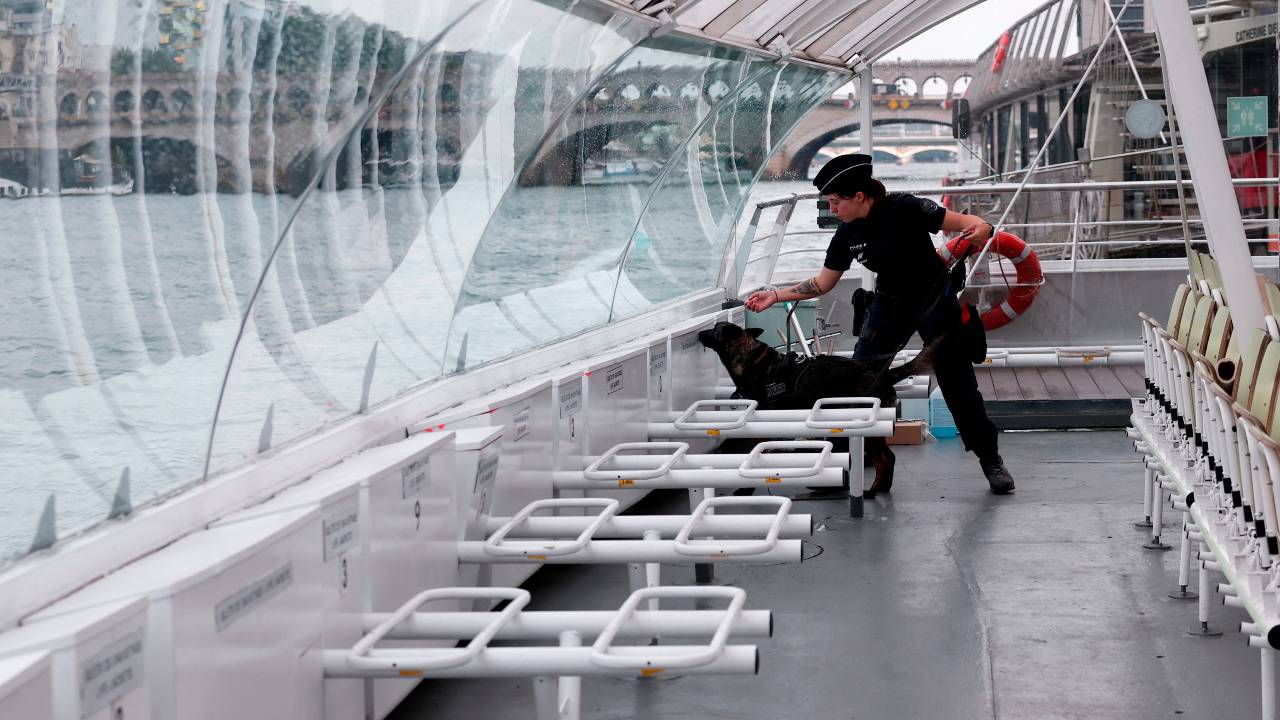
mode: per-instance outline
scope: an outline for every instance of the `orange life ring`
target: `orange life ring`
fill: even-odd
[[[1009,259],[1016,268],[1016,286],[1010,287],[1008,296],[1005,301],[983,312],[981,316],[985,330],[992,330],[1007,324],[1025,312],[1033,302],[1043,281],[1043,273],[1037,257],[1031,246],[1011,233],[999,231],[991,251]],[[949,264],[963,255],[970,245],[969,241],[961,236],[957,236],[946,243],[939,251],[939,255]]]
[[[999,73],[1006,58],[1011,41],[1011,35],[1010,31],[1005,31],[999,39],[994,53],[990,71],[993,73]]]

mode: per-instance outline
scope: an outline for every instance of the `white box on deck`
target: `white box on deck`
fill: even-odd
[[[215,717],[239,720],[320,719],[323,695],[321,657],[319,587],[323,580],[319,512],[300,510],[195,532],[158,551],[133,562],[31,617],[32,622],[69,618],[69,614],[126,599],[146,598],[145,675],[150,695],[152,717],[160,720]]]
[[[323,614],[322,642],[325,649],[349,649],[364,634],[359,616],[366,612],[390,612],[427,587],[454,585],[456,581],[455,506],[453,491],[453,434],[447,433],[421,433],[409,439],[365,450],[256,506],[242,510],[214,524],[219,527],[305,509],[319,512],[321,533],[312,539],[322,555],[323,571],[317,599]],[[327,720],[359,720],[365,716],[364,682],[354,679],[325,680],[324,715]],[[373,682],[375,712],[378,718],[389,712],[416,684],[415,680],[381,679]]]
[[[486,532],[488,518],[494,514],[494,497],[503,466],[502,461],[505,450],[504,437],[505,427],[488,427],[454,431],[456,468],[454,475],[455,492],[459,499],[455,508],[458,514],[458,539],[462,541],[483,541],[487,536]],[[462,564],[458,570],[458,585],[466,587],[517,586],[535,572],[541,565],[492,565]]]
[[[53,694],[44,700],[50,708],[46,714],[20,714],[0,698],[0,718],[37,718],[55,720],[116,720],[119,716],[131,720],[152,717],[146,662],[146,613],[149,605],[143,597],[106,603],[49,620],[28,620],[18,627],[0,634],[0,657],[32,652],[48,653],[49,677],[47,684]]]
[[[486,462],[490,462],[492,456],[499,456],[496,474],[486,500],[491,503],[491,513],[510,517],[532,501],[553,497],[551,474],[554,451],[553,391],[551,379],[543,378],[512,385],[448,410],[410,428],[411,432],[419,430],[462,430],[480,428],[505,428],[501,442],[485,452]],[[533,573],[539,566],[500,565],[480,570],[481,584],[492,583],[501,586],[517,586]],[[458,479],[465,483],[476,479],[473,471]],[[460,498],[460,510],[469,505],[468,495]],[[471,568],[465,568],[467,577],[472,577]]]
[[[55,716],[53,706],[53,694],[49,653],[43,652],[32,652],[0,657],[0,718],[44,720],[48,719],[61,720]]]
[[[455,430],[475,428],[505,427],[508,431],[504,437],[501,466],[494,495],[494,513],[510,516],[534,500],[552,497],[553,488],[547,471],[551,470],[551,455],[553,451],[552,404],[552,381],[548,378],[500,389],[485,396],[438,414],[409,428],[411,436],[426,431]]]

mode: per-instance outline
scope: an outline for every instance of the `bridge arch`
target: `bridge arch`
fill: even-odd
[[[164,96],[159,90],[153,89],[149,89],[144,93],[142,101],[142,108],[144,113],[151,114],[162,114],[168,111],[166,102]]]
[[[935,74],[925,79],[920,88],[920,96],[926,100],[943,100],[949,96],[951,88],[947,80],[939,75]]]
[[[607,145],[617,139],[641,136],[649,131],[680,126],[668,116],[660,114],[648,117],[641,113],[631,119],[625,119],[610,113],[604,123],[587,126],[540,148],[533,161],[521,172],[518,181],[520,187],[529,187],[543,185],[573,185],[581,183],[586,160],[597,158]],[[565,158],[571,158],[573,162],[565,162]]]
[[[832,127],[813,136],[794,151],[785,171],[788,177],[805,178],[809,177],[809,169],[820,150],[838,138],[860,130],[860,123],[854,122]],[[873,120],[873,127],[907,123],[920,124],[929,124],[950,127],[950,123],[926,118],[896,117]]]
[[[148,135],[140,137],[100,135],[80,144],[71,150],[70,157],[74,158],[86,155],[107,161],[111,176],[102,181],[119,182],[127,178],[134,180],[136,189],[147,193],[174,193],[187,195],[214,188],[203,188],[205,181],[199,174],[197,156],[204,156],[206,164],[211,160],[216,164],[215,180],[218,192],[242,192],[248,188],[250,178],[240,177],[234,163],[206,147],[185,139]]]
[[[957,78],[952,85],[952,92],[954,97],[960,97],[964,95],[970,83],[973,79],[971,75],[966,74]]]
[[[172,93],[170,97],[171,105],[174,111],[181,115],[190,115],[194,110],[194,100],[192,94],[185,89],[179,88]]]
[[[128,113],[133,111],[137,105],[133,93],[128,90],[123,90],[115,94],[113,103],[114,110],[119,113]]]
[[[77,94],[73,92],[68,92],[62,96],[58,106],[60,115],[73,116],[79,115],[79,100]]]
[[[108,104],[106,96],[102,91],[96,89],[89,92],[86,96],[84,103],[85,112],[90,115],[99,115],[108,111]]]
[[[919,88],[915,80],[910,77],[904,76],[895,79],[894,86],[899,94],[914,97],[916,96]]]

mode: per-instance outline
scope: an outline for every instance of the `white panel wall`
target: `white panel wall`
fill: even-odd
[[[70,620],[70,614],[107,603],[140,597],[146,599],[145,674],[150,692],[151,718],[203,718],[215,707],[218,717],[238,720],[313,719],[321,718],[322,689],[319,588],[324,579],[319,512],[301,510],[197,532],[96,582],[31,617],[31,621]]]
[[[49,718],[53,720],[115,720],[120,717],[132,720],[152,717],[149,678],[146,667],[146,599],[135,599],[108,603],[53,620],[28,622],[0,637],[0,658],[18,652],[48,653],[44,679],[28,678],[44,686],[45,698],[32,704],[37,692],[31,685],[24,692],[26,700],[0,698],[0,718]],[[29,714],[35,706],[44,708],[41,714]]]
[[[614,356],[592,363],[584,374],[584,389],[586,413],[589,418],[585,448],[589,460],[595,459],[617,444],[647,439],[649,366],[648,361],[648,347],[644,344]],[[627,490],[591,490],[586,493],[591,497],[608,497],[618,499],[624,509],[643,497],[644,493]]]
[[[54,718],[50,662],[48,652],[32,652],[0,658],[0,717],[11,718]]]

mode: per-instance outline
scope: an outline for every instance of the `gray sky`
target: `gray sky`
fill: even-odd
[[[1047,0],[988,0],[921,34],[912,40],[887,53],[886,59],[974,59],[1004,32],[1025,15],[1044,4]]]

